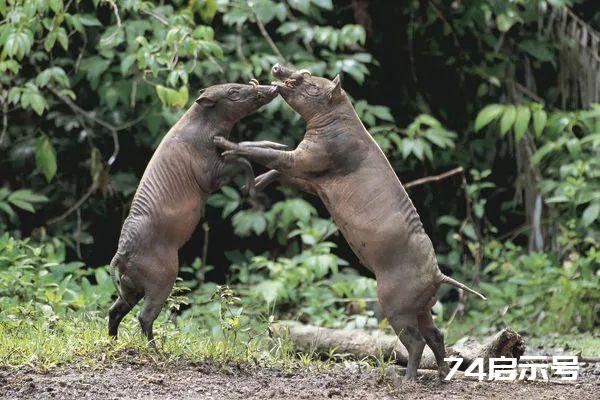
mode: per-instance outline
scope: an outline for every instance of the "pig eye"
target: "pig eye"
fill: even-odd
[[[320,93],[320,89],[318,86],[312,85],[308,85],[306,89],[306,93],[311,96],[318,96]]]
[[[229,89],[227,94],[229,99],[235,101],[240,99],[240,93],[238,89],[232,88],[230,89]]]

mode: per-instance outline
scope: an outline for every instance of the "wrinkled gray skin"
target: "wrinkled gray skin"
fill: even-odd
[[[432,243],[424,230],[416,210],[384,154],[360,121],[350,101],[341,87],[338,76],[332,81],[311,75],[306,71],[294,71],[275,64],[272,73],[284,82],[275,82],[281,95],[287,103],[305,119],[308,128],[302,141],[292,152],[270,148],[258,148],[230,142],[223,138],[215,137],[215,143],[229,155],[242,156],[272,169],[256,179],[257,190],[278,179],[320,196],[344,236],[364,266],[374,273],[378,283],[378,298],[384,313],[410,354],[405,379],[415,379],[417,370],[425,344],[430,346],[437,360],[440,376],[445,376],[448,370],[446,362],[443,335],[433,322],[430,310],[436,301],[436,293],[441,283],[446,282],[485,298],[462,284],[443,275],[438,267]]]
[[[276,86],[223,84],[207,88],[190,108],[165,136],[148,164],[134,197],[129,214],[123,225],[117,251],[111,263],[112,276],[119,295],[109,312],[109,335],[116,337],[119,325],[124,316],[144,297],[144,302],[139,318],[142,329],[149,341],[153,340],[153,324],[171,291],[178,273],[178,250],[189,238],[201,218],[207,198],[237,174],[244,173],[251,197],[254,190],[254,176],[249,161],[233,156],[221,156],[213,144],[213,137],[217,135],[228,137],[233,125],[238,121],[272,100],[277,94]]]

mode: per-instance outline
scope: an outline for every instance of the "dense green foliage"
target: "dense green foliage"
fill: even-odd
[[[439,182],[408,189],[434,243],[442,270],[479,287],[491,299],[486,303],[457,298],[453,290],[444,286],[434,311],[439,322],[457,321],[481,334],[508,324],[532,333],[597,331],[600,321],[600,250],[600,106],[576,90],[599,77],[598,49],[581,44],[567,33],[558,35],[560,17],[549,17],[566,6],[572,7],[590,38],[600,26],[600,13],[593,11],[592,1],[526,0],[480,0],[465,2],[412,1],[402,5],[326,0],[218,0],[173,1],[102,0],[0,0],[0,325],[13,335],[23,325],[50,330],[37,319],[91,318],[98,327],[115,292],[102,264],[109,262],[118,240],[118,229],[152,150],[203,87],[220,82],[270,81],[269,69],[276,62],[285,62],[330,78],[339,73],[361,119],[380,145],[401,179],[407,181],[462,166],[466,172]],[[209,199],[208,220],[225,238],[209,237],[209,258],[225,252],[228,262],[215,258],[220,275],[208,264],[201,234],[183,259],[182,278],[169,302],[169,332],[260,337],[271,318],[293,318],[335,326],[386,326],[374,308],[375,281],[363,273],[317,199],[282,187],[267,191],[274,203],[264,209],[254,208],[231,186]],[[304,133],[301,119],[279,98],[237,126],[234,140],[270,139],[294,145]],[[234,242],[235,252],[221,242]],[[588,63],[565,62],[582,58]],[[215,275],[219,284],[206,280]]]

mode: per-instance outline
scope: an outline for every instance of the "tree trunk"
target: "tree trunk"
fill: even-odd
[[[325,354],[334,349],[337,354],[347,354],[359,359],[370,357],[392,359],[398,364],[406,365],[408,354],[406,349],[395,335],[390,335],[378,330],[370,332],[358,329],[348,330],[326,328],[303,324],[293,321],[281,321],[271,326],[271,335],[278,337],[288,337],[300,350]],[[523,339],[518,333],[511,329],[505,329],[481,343],[473,341],[453,345],[447,348],[447,357],[460,357],[464,359],[462,364],[465,368],[475,359],[480,357],[485,359],[502,356],[516,358],[520,357],[524,352],[525,347]],[[426,346],[419,368],[426,369],[437,369],[437,365],[433,354],[430,349]],[[484,365],[489,364],[485,360]]]

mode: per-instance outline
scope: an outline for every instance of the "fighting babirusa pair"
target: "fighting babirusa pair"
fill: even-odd
[[[198,222],[206,197],[239,170],[245,172],[249,190],[260,190],[275,180],[298,187],[321,198],[342,233],[364,266],[375,274],[378,298],[385,315],[409,353],[406,379],[414,379],[425,344],[430,346],[437,360],[440,377],[447,373],[443,335],[433,322],[431,312],[440,283],[448,283],[486,299],[483,295],[444,275],[439,269],[432,244],[424,230],[416,210],[383,152],[362,124],[341,85],[339,77],[332,80],[313,76],[306,70],[295,71],[275,64],[271,72],[280,80],[271,86],[222,85],[209,88],[171,130],[160,145],[149,164],[135,196],[129,217],[125,221],[117,254],[111,264],[118,268],[120,279],[119,298],[110,310],[109,331],[113,336],[122,317],[144,296],[146,300],[139,318],[144,331],[152,341],[152,325],[171,289],[178,270],[177,251],[188,238]],[[275,97],[277,92],[306,122],[306,133],[300,144],[293,150],[287,150],[285,145],[269,142],[244,142],[236,144],[227,140],[228,133],[235,122]],[[272,169],[254,180],[247,159]],[[225,151],[220,156],[216,147]]]

